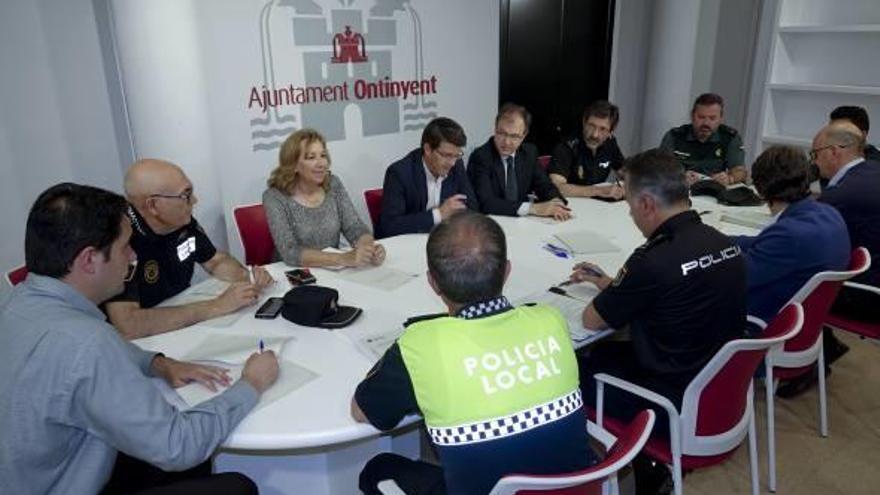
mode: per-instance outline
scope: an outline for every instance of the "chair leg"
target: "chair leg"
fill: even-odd
[[[674,455],[672,470],[674,486],[674,495],[683,495],[683,480],[681,462],[681,458]]]
[[[765,361],[765,387],[767,415],[767,433],[768,465],[768,487],[771,492],[776,492],[776,468],[775,445],[775,419],[774,384],[772,374],[772,365]]]
[[[758,462],[756,431],[755,420],[754,405],[750,413],[748,439],[749,445],[750,469],[751,485],[751,491],[752,495],[759,495],[759,485]]]
[[[820,434],[823,438],[828,436],[827,398],[826,386],[825,369],[824,344],[821,341],[821,336],[820,338],[820,349],[817,364],[817,369],[819,389],[819,406],[820,428]]]

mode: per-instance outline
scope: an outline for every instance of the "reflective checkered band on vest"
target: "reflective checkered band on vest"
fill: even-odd
[[[580,409],[582,405],[581,391],[577,389],[571,393],[547,403],[500,418],[487,421],[456,426],[435,428],[429,426],[428,431],[434,443],[441,446],[463,445],[499,439],[521,433],[547,424],[562,418]]]
[[[473,319],[486,316],[490,316],[494,314],[511,308],[512,306],[504,295],[499,297],[471,304],[459,309],[458,316],[465,319]]]

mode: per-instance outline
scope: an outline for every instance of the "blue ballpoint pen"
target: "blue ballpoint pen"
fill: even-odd
[[[544,249],[545,249],[552,253],[556,256],[562,258],[569,258],[570,256],[568,252],[564,249],[549,243],[544,245]]]
[[[262,353],[263,353],[264,349],[264,342],[261,338],[259,341],[259,352]]]

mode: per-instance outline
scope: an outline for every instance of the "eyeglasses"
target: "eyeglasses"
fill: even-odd
[[[525,139],[525,134],[518,134],[505,132],[500,130],[496,130],[495,135],[500,138],[509,139],[515,141],[519,141]]]
[[[464,156],[463,152],[451,153],[444,152],[437,148],[432,151],[435,151],[439,156],[448,161],[454,161],[460,159]]]
[[[189,189],[181,193],[176,195],[158,194],[152,194],[148,197],[154,197],[170,199],[179,199],[184,201],[187,203],[191,203],[194,194],[193,190]]]
[[[809,157],[811,162],[814,162],[817,158],[821,151],[834,147],[834,145],[824,145],[826,146],[822,146],[815,148],[811,149],[809,152]]]

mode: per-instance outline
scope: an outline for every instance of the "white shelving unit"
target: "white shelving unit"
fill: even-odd
[[[869,142],[876,142],[880,133],[872,127],[880,128],[880,0],[778,0],[764,87],[764,104],[762,108],[761,129],[753,146],[757,152],[770,145],[785,144],[808,148],[816,131],[827,122],[830,111],[840,105],[857,105],[865,107],[873,121]]]

